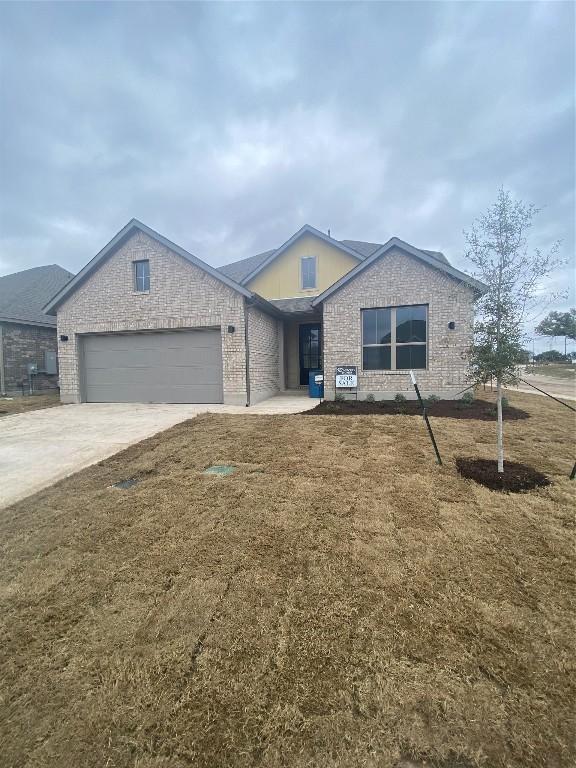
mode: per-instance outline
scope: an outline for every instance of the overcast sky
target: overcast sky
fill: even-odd
[[[534,233],[538,246],[562,237],[564,257],[574,259],[574,4],[558,2],[402,3],[54,3],[0,2],[1,211],[0,274],[54,262],[76,272],[134,216],[215,266],[278,246],[306,222],[337,237],[382,242],[395,235],[423,248],[442,250],[456,266],[464,267],[462,230],[493,201],[500,185],[543,208]],[[566,269],[556,282],[573,283],[573,274]]]

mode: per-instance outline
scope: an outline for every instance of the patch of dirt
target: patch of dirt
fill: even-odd
[[[498,473],[497,461],[493,460],[470,457],[463,458],[456,458],[456,466],[462,476],[494,490],[516,493],[550,485],[550,480],[542,473],[530,466],[516,462],[504,461],[504,473]]]
[[[49,392],[51,393],[23,396],[16,396],[12,398],[0,398],[0,418],[10,415],[35,410],[54,407],[61,405],[59,392]]]
[[[417,401],[411,400],[401,403],[395,401],[385,400],[376,401],[356,400],[332,401],[325,400],[312,409],[302,412],[306,415],[344,415],[348,416],[369,415],[422,415],[422,409]],[[484,421],[496,421],[495,404],[483,399],[478,399],[469,404],[458,400],[440,400],[427,406],[427,413],[431,416],[465,420],[470,419]],[[527,411],[509,405],[503,409],[505,420],[512,421],[531,418]]]

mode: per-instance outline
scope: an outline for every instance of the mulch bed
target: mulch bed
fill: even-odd
[[[418,401],[412,400],[401,403],[391,400],[374,401],[358,400],[330,401],[325,400],[312,409],[302,412],[307,415],[421,415],[422,411]],[[496,421],[496,405],[483,400],[475,400],[471,403],[466,403],[459,400],[441,400],[429,405],[427,411],[430,416],[460,419],[469,419],[485,421]],[[530,418],[530,414],[523,410],[508,405],[503,410],[505,420],[520,420]]]
[[[543,474],[532,467],[524,464],[504,461],[504,474],[498,473],[496,460],[481,459],[469,457],[456,459],[456,465],[459,472],[463,477],[473,480],[492,490],[511,492],[519,492],[531,490],[537,487],[550,486],[550,480]]]

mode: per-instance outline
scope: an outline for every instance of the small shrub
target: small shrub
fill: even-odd
[[[367,402],[371,402],[371,403],[375,402],[375,396],[371,393],[369,393],[365,398]]]
[[[440,401],[440,397],[434,394],[432,394],[427,397],[427,403],[431,405]]]
[[[340,393],[336,393],[335,397],[335,401],[337,402],[341,402],[345,401],[345,397],[344,394]]]
[[[474,395],[472,391],[467,391],[456,403],[455,407],[459,410],[463,410],[471,407],[474,401]]]
[[[398,393],[394,396],[394,400],[396,404],[396,408],[397,412],[401,414],[405,413],[405,409],[406,397],[402,393]]]
[[[502,399],[502,408],[504,409],[509,407],[509,403],[508,398],[507,398],[503,396]]]

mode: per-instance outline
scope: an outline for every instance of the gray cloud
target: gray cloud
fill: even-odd
[[[134,215],[216,266],[280,244],[306,221],[337,236],[378,241],[397,235],[419,246],[443,250],[455,264],[464,267],[462,230],[491,203],[501,183],[522,198],[544,207],[534,234],[538,246],[562,237],[565,256],[574,260],[574,6],[569,3],[210,3],[6,3],[0,4],[1,215],[0,274],[52,261],[76,271]],[[567,268],[553,282],[573,282]]]

